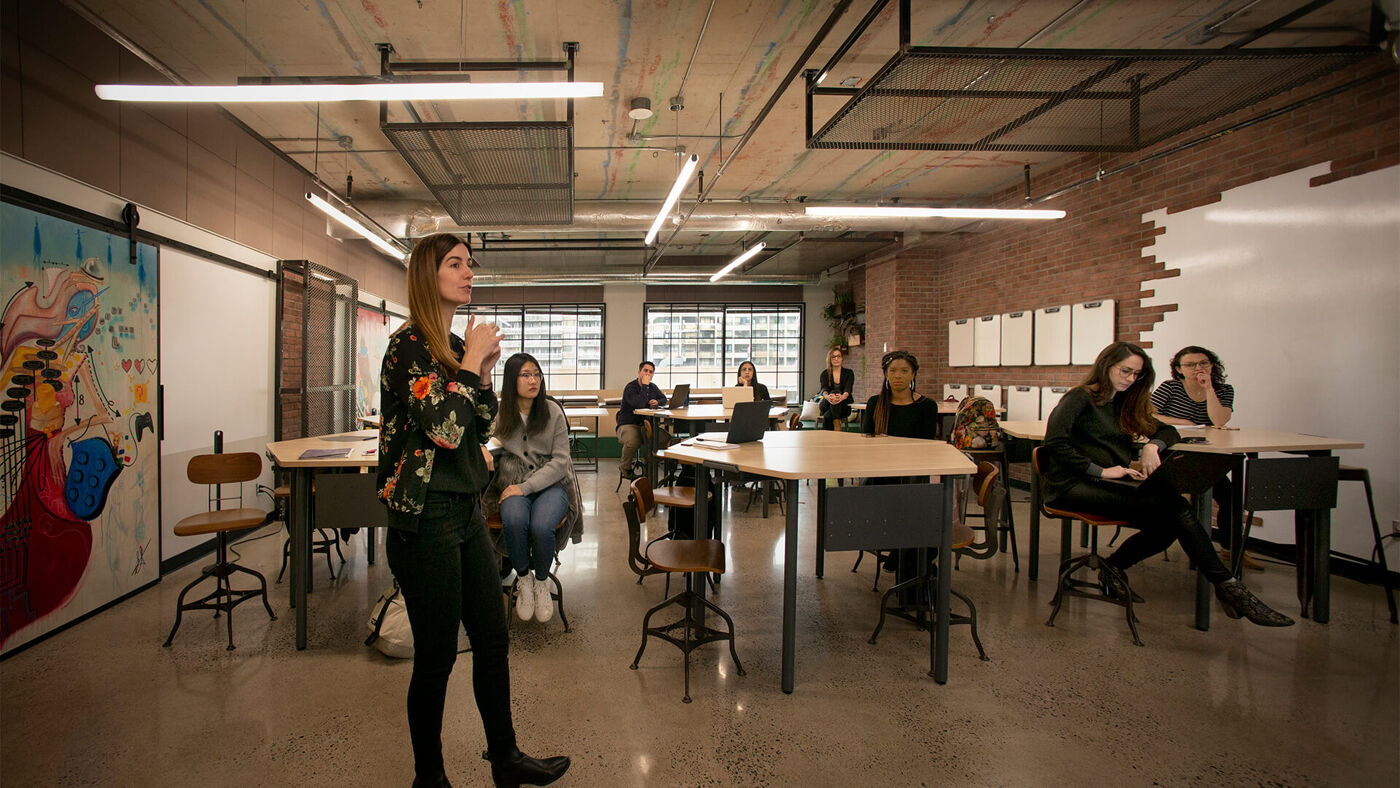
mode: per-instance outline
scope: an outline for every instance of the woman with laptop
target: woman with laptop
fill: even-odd
[[[834,347],[829,350],[827,357],[827,365],[819,379],[820,393],[821,397],[819,407],[822,418],[823,429],[833,431],[837,422],[844,422],[850,415],[855,376],[853,370],[842,367],[843,357],[841,349]]]
[[[548,397],[539,362],[530,354],[518,352],[505,361],[500,406],[493,433],[502,445],[497,474],[489,491],[489,503],[498,502],[506,551],[518,578],[515,612],[521,620],[547,622],[553,617],[554,605],[549,586],[549,569],[555,554],[556,529],[571,511],[570,487],[574,479],[569,443],[568,421],[561,404]]]
[[[381,368],[382,428],[380,433],[377,490],[388,509],[387,560],[404,596],[415,647],[406,705],[415,771],[414,786],[449,786],[442,751],[443,718],[448,684],[456,659],[459,629],[465,627],[473,649],[471,662],[475,702],[483,725],[493,780],[498,785],[545,785],[559,778],[571,765],[568,757],[536,759],[520,753],[512,720],[508,656],[509,638],[496,557],[478,502],[489,478],[483,450],[498,406],[490,376],[500,356],[501,335],[495,325],[471,319],[462,337],[451,332],[456,307],[471,302],[474,261],[469,246],[452,234],[436,234],[419,239],[410,256],[407,273],[409,320],[390,337]],[[463,741],[448,741],[454,753],[461,750]]]
[[[753,401],[766,401],[771,400],[768,389],[764,384],[758,382],[754,364],[749,361],[743,361],[738,369],[736,385],[754,388]]]
[[[1124,571],[1179,541],[1190,559],[1215,586],[1217,596],[1230,618],[1245,617],[1261,626],[1290,626],[1294,621],[1263,603],[1226,569],[1186,500],[1169,487],[1138,487],[1116,483],[1112,480],[1145,480],[1162,465],[1161,451],[1180,441],[1178,430],[1154,417],[1149,396],[1155,378],[1151,362],[1140,346],[1118,341],[1102,350],[1086,380],[1065,394],[1048,419],[1044,444],[1043,491],[1047,505],[1126,521],[1137,531],[1106,559],[1108,567],[1100,572],[1100,585],[1107,596],[1125,601],[1131,593]],[[1148,439],[1141,451],[1141,470],[1131,467],[1137,439]]]

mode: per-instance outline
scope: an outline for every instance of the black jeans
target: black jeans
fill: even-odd
[[[416,534],[391,528],[387,541],[387,559],[402,590],[414,640],[414,664],[406,703],[417,776],[427,780],[443,772],[441,733],[447,684],[457,656],[458,626],[463,624],[471,642],[474,694],[491,753],[509,753],[515,746],[510,700],[507,623],[496,554],[480,514],[476,495],[428,493]]]
[[[1177,494],[1143,495],[1139,488],[1091,478],[1078,483],[1047,504],[1052,507],[1084,512],[1126,521],[1137,530],[1106,560],[1118,569],[1126,569],[1165,550],[1174,542],[1179,541],[1187,555],[1212,583],[1223,582],[1231,577],[1214,548],[1209,534],[1192,511],[1186,499]]]

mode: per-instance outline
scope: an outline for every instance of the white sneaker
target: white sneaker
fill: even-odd
[[[539,622],[546,622],[551,619],[554,611],[554,605],[550,589],[550,582],[547,577],[545,580],[534,579],[534,610],[536,618]]]
[[[519,577],[516,589],[516,614],[523,621],[529,621],[534,617],[536,604],[535,581],[532,573],[527,572]]]

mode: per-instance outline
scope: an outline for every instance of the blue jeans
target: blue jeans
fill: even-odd
[[[472,646],[473,689],[491,753],[509,753],[515,746],[510,701],[507,624],[494,549],[474,495],[428,492],[416,534],[391,528],[386,539],[387,560],[402,590],[414,641],[414,660],[407,701],[408,719],[417,776],[425,781],[443,773],[441,734],[447,684],[457,656],[458,626],[464,626]]]
[[[500,512],[503,528],[503,536],[511,563],[519,575],[533,569],[537,580],[546,580],[555,551],[555,532],[569,508],[568,496],[560,483],[533,494],[512,496],[501,503]]]

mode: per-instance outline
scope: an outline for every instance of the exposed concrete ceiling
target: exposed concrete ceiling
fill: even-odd
[[[243,76],[378,75],[377,43],[390,42],[401,60],[558,60],[565,40],[580,42],[575,79],[604,83],[604,97],[575,103],[575,225],[567,228],[492,228],[491,272],[514,281],[641,275],[648,253],[635,247],[645,231],[637,219],[654,215],[679,170],[679,152],[695,154],[711,180],[745,133],[754,130],[748,145],[729,163],[695,216],[671,242],[653,270],[657,274],[712,270],[749,244],[764,239],[771,251],[736,276],[739,281],[811,280],[816,260],[840,263],[835,247],[808,247],[779,258],[778,252],[802,240],[846,237],[853,255],[895,230],[928,233],[987,230],[988,225],[940,221],[901,226],[871,224],[817,225],[795,221],[802,201],[971,204],[1022,180],[1024,165],[1041,166],[1065,154],[1009,152],[837,151],[806,149],[803,80],[783,81],[794,66],[817,68],[826,62],[874,2],[854,1],[806,63],[796,61],[831,15],[839,0],[464,0],[455,3],[436,0],[64,0],[105,24],[185,83],[232,84]],[[1305,6],[1304,0],[914,0],[910,38],[913,45],[1106,49],[1215,49]],[[378,104],[230,105],[233,115],[343,195],[347,174],[354,177],[354,204],[404,238],[445,220],[432,195],[379,131]],[[1369,0],[1336,0],[1253,43],[1252,47],[1365,45],[1372,11]],[[560,120],[564,101],[514,103],[496,101],[391,105],[391,121]],[[897,2],[891,2],[827,78],[824,85],[862,85],[897,49]],[[626,114],[634,97],[648,97],[656,114],[637,123]],[[839,101],[817,104],[817,124],[837,109]],[[755,130],[754,123],[775,92],[780,99]],[[508,74],[472,76],[475,81],[518,79]],[[679,93],[683,110],[668,109]]]

